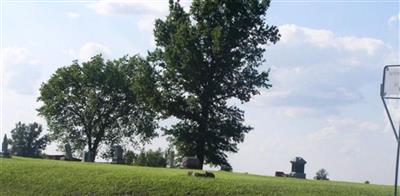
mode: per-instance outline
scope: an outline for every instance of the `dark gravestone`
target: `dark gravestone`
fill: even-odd
[[[73,160],[72,151],[71,145],[68,143],[64,145],[65,155],[65,160]]]
[[[115,145],[114,147],[113,145],[113,150],[112,163],[118,164],[122,164],[124,163],[123,154],[123,150],[121,146],[119,145]]]
[[[304,172],[304,167],[307,162],[301,157],[295,157],[294,159],[290,161],[291,165],[292,163],[291,172],[289,175],[290,177],[299,178],[305,179],[306,178],[306,174]]]
[[[192,171],[188,171],[188,176],[203,177],[215,178],[215,175],[211,172],[206,171],[205,173],[194,172]]]
[[[275,174],[276,177],[286,177],[286,174],[284,172],[280,171],[276,171]]]
[[[84,156],[82,160],[84,162],[94,162],[92,160],[93,156],[91,152],[87,151],[85,153],[84,151]]]
[[[182,167],[188,169],[198,169],[200,168],[200,164],[199,160],[195,157],[184,157],[182,160]]]

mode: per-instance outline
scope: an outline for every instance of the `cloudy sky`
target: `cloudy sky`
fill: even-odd
[[[383,66],[387,64],[400,64],[399,49],[399,1],[292,1],[274,0],[271,5],[267,19],[268,23],[279,26],[282,39],[275,45],[269,46],[265,55],[266,62],[260,69],[266,70],[271,67],[271,80],[273,88],[266,90],[247,104],[238,106],[245,110],[246,123],[254,127],[253,131],[248,134],[238,153],[229,155],[229,159],[235,171],[271,175],[278,170],[290,172],[289,160],[296,156],[302,156],[307,160],[306,173],[311,179],[319,168],[326,168],[333,180],[362,182],[366,180],[381,184],[391,184],[394,178],[394,168],[396,147],[393,134],[387,125],[387,121],[379,95],[379,88]],[[45,125],[45,121],[37,115],[36,108],[41,105],[36,101],[40,84],[47,80],[58,67],[69,65],[74,59],[85,60],[99,52],[110,58],[120,57],[125,54],[143,54],[154,48],[152,32],[154,18],[166,16],[168,6],[164,0],[108,1],[104,0],[87,2],[75,1],[19,1],[5,0],[2,5],[2,47],[1,51],[2,59],[1,71],[2,77],[1,138],[13,128],[18,121],[29,123],[35,121]],[[148,148],[165,147],[166,143],[164,138],[158,138]],[[56,153],[55,145],[51,145],[46,152]],[[187,9],[190,2],[181,0]]]

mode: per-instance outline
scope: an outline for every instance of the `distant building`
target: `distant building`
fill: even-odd
[[[291,174],[290,172],[289,177],[300,178],[304,179],[306,178],[306,174],[304,173],[304,169],[305,165],[307,162],[301,157],[295,157],[294,159],[289,162],[292,164],[291,170]]]

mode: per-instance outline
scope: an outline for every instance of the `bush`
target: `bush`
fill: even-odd
[[[136,165],[142,166],[159,167],[166,167],[167,163],[167,161],[163,155],[165,154],[161,151],[161,149],[156,150],[158,151],[154,151],[150,150],[146,152],[143,151],[139,154],[134,163]]]
[[[327,171],[326,170],[322,168],[323,169],[321,169],[317,172],[315,177],[313,178],[316,180],[329,180],[328,175],[329,175]]]
[[[129,150],[125,153],[124,157],[125,159],[125,163],[129,165],[133,164],[134,160],[138,157],[137,156],[133,151]]]

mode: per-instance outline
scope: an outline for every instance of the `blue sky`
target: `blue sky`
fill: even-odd
[[[307,177],[311,178],[319,168],[326,168],[330,174],[330,179],[361,182],[368,180],[374,183],[391,184],[394,178],[395,142],[392,132],[387,125],[387,121],[379,95],[379,87],[382,69],[385,64],[400,64],[399,49],[399,1],[280,1],[273,1],[267,15],[268,24],[278,25],[283,37],[278,44],[269,46],[265,55],[266,62],[260,69],[271,69],[271,81],[274,86],[244,105],[232,102],[245,110],[246,123],[254,127],[253,131],[248,134],[238,153],[228,155],[235,171],[272,175],[278,170],[290,172],[289,160],[295,156],[303,156],[308,162],[306,166]],[[168,11],[166,1],[156,0],[109,1],[105,0],[90,3],[66,2],[14,2],[10,0],[3,2],[2,15],[2,81],[3,99],[1,135],[10,131],[18,121],[27,122],[35,121],[45,124],[44,120],[37,116],[35,109],[41,104],[36,102],[39,85],[48,79],[58,67],[69,65],[73,59],[85,60],[100,52],[109,58],[115,58],[127,54],[145,53],[155,47],[152,38],[152,22],[155,18],[164,16]],[[166,143],[164,137],[155,140],[147,148],[165,147]],[[55,145],[51,145],[46,152],[56,153]],[[187,8],[190,2],[182,1]],[[396,113],[399,119],[400,113]]]

